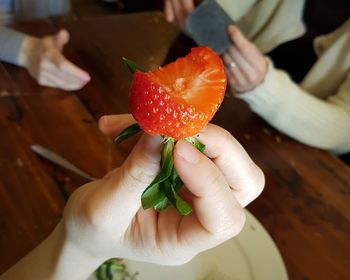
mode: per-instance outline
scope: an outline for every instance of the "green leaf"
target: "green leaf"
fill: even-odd
[[[107,265],[103,264],[102,265],[101,264],[95,272],[95,275],[98,280],[104,280],[106,275],[106,266]]]
[[[136,72],[136,70],[138,70],[142,72],[147,72],[147,70],[136,63],[135,62],[124,57],[122,59],[124,64],[126,65],[132,74]]]
[[[175,191],[172,185],[169,180],[167,180],[161,185],[162,189],[170,202],[177,210],[180,214],[185,215],[186,215],[190,214],[192,210],[189,206]]]
[[[177,178],[179,178],[179,176],[178,176],[175,168],[173,166],[172,172],[170,178],[171,183],[174,185],[176,182]]]
[[[114,272],[112,269],[112,263],[107,263],[106,268],[106,279],[109,280],[113,280],[113,276]]]
[[[141,131],[143,131],[142,130],[138,124],[136,123],[132,125],[123,130],[114,140],[114,141],[116,144],[120,144],[121,142],[134,135]]]
[[[118,264],[113,263],[111,264],[111,268],[113,271],[124,272],[126,270],[126,266],[123,264]]]
[[[184,140],[188,141],[190,143],[202,153],[203,153],[205,149],[205,145],[199,141],[196,137],[189,137]]]
[[[160,174],[164,174],[162,182],[163,181],[170,177],[173,167],[174,164],[173,159],[174,140],[170,138],[169,138],[165,140],[163,148],[161,152],[161,169]],[[159,183],[161,182],[160,180]]]
[[[155,205],[156,205],[162,202],[166,197],[164,193],[160,190],[159,184],[157,184],[155,185],[149,186],[143,193],[141,197],[141,201],[143,209],[147,209],[155,207]]]
[[[174,187],[175,192],[178,193],[180,189],[184,186],[184,184],[181,179],[180,177],[177,177],[173,185]]]
[[[159,173],[156,177],[143,193],[141,197],[141,200],[143,208],[146,209],[153,207],[158,204],[163,200],[165,196],[159,188],[159,184],[166,180],[170,177],[173,167],[173,157],[174,139],[167,139],[163,147],[161,154],[161,169]]]
[[[154,209],[158,211],[161,211],[165,209],[169,206],[170,202],[166,196],[163,190],[164,186],[161,185],[171,183],[175,191],[176,192],[180,191],[179,190],[183,185],[183,183],[179,176],[178,176],[174,167],[173,168],[170,177],[166,180],[164,182],[160,183],[160,190],[164,196],[164,197],[159,203],[154,206]]]
[[[168,207],[170,202],[169,201],[165,195],[163,191],[162,193],[164,196],[164,198],[158,203],[154,206],[154,209],[157,211],[161,211],[167,208]]]
[[[172,184],[174,189],[177,194],[178,192],[184,184],[179,176],[178,176],[175,168],[173,168],[171,178],[171,184]]]

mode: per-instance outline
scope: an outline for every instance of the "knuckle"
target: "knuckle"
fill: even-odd
[[[218,238],[224,241],[230,239],[235,236],[238,235],[243,228],[245,224],[246,218],[246,216],[242,208],[236,208],[229,214],[231,214],[226,222],[222,225],[221,229],[217,234]]]
[[[107,230],[105,229],[105,225],[103,222],[104,219],[103,214],[100,213],[100,211],[98,211],[97,212],[95,203],[87,203],[86,208],[85,210],[84,208],[83,218],[84,216],[87,223],[92,229],[97,230]]]
[[[219,134],[217,137],[218,147],[220,147],[221,151],[224,153],[228,151],[232,151],[232,147],[236,147],[238,145],[240,146],[239,142],[233,137],[231,133],[223,128],[219,127]]]
[[[218,130],[217,129],[218,133],[217,138],[220,143],[219,147],[223,147],[224,150],[228,145],[231,145],[234,138],[231,134],[231,133],[224,129],[224,128],[217,126]]]
[[[84,217],[88,225],[95,229],[100,228],[101,218],[97,211],[96,212],[96,207],[95,203],[92,202],[91,199],[87,199],[89,200],[85,201],[85,207],[80,211],[82,211],[81,216]]]
[[[85,224],[94,229],[100,228],[102,219],[100,212],[96,207],[96,201],[92,198],[96,197],[93,195],[94,186],[97,182],[93,182],[85,185],[79,188],[73,192],[67,204],[64,215],[67,211],[70,212],[70,218],[73,213],[73,220],[75,220],[75,216],[81,217],[84,219],[81,219]]]
[[[129,183],[131,185],[130,187],[136,186],[142,184],[150,184],[155,177],[155,173],[154,172],[150,172],[146,167],[145,169],[145,165],[142,160],[130,160],[126,162],[126,164],[122,166],[122,174],[124,181]]]
[[[248,83],[252,84],[256,84],[258,82],[259,78],[257,73],[256,72],[252,72],[254,73],[249,74],[247,78]]]
[[[233,86],[233,90],[236,92],[240,92],[238,93],[242,92],[245,92],[246,90],[244,86],[238,83],[236,83],[234,87]]]
[[[217,186],[221,184],[222,182],[222,175],[219,171],[218,169],[212,169],[211,172],[208,173],[205,179],[205,182],[207,182],[207,185],[210,186]]]

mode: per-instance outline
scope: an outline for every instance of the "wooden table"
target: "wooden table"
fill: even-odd
[[[44,145],[70,160],[86,172],[98,177],[121,164],[125,156],[113,143],[99,132],[96,121],[102,114],[128,113],[127,99],[131,76],[121,62],[121,57],[126,56],[148,67],[153,67],[178,54],[187,53],[191,44],[180,36],[175,28],[165,23],[161,14],[156,13],[117,16],[72,22],[49,21],[18,25],[19,29],[34,35],[44,35],[64,27],[70,31],[72,40],[64,52],[70,59],[90,72],[93,78],[91,83],[79,92],[71,93],[37,86],[24,70],[5,64],[0,65],[0,273],[7,269],[48,235],[60,218],[67,196],[85,181],[37,157],[30,151],[29,146],[34,143]],[[266,188],[263,194],[248,207],[267,229],[277,244],[285,261],[291,279],[350,279],[350,169],[335,157],[325,152],[304,146],[278,133],[248,109],[246,105],[228,95],[215,119],[216,123],[226,128],[239,140],[266,174]]]

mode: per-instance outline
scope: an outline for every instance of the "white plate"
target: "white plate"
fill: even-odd
[[[131,274],[138,272],[137,280],[237,280],[270,280],[274,279],[283,280],[288,280],[286,269],[280,254],[274,242],[262,225],[258,221],[249,211],[246,211],[247,218],[245,227],[239,235],[215,248],[207,251],[200,254],[187,264],[180,266],[170,267],[132,261],[125,261]]]

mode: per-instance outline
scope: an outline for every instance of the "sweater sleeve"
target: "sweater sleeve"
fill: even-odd
[[[268,73],[263,83],[250,92],[245,93],[238,96],[249,104],[252,110],[277,129],[295,139],[305,144],[319,148],[329,150],[335,153],[344,153],[350,151],[350,71],[345,80],[332,97],[325,100],[320,99],[310,94],[295,84],[285,72],[274,68],[273,64],[269,61]]]
[[[19,65],[19,54],[23,41],[26,36],[25,34],[9,29],[4,27],[0,27],[0,60],[17,65]]]

